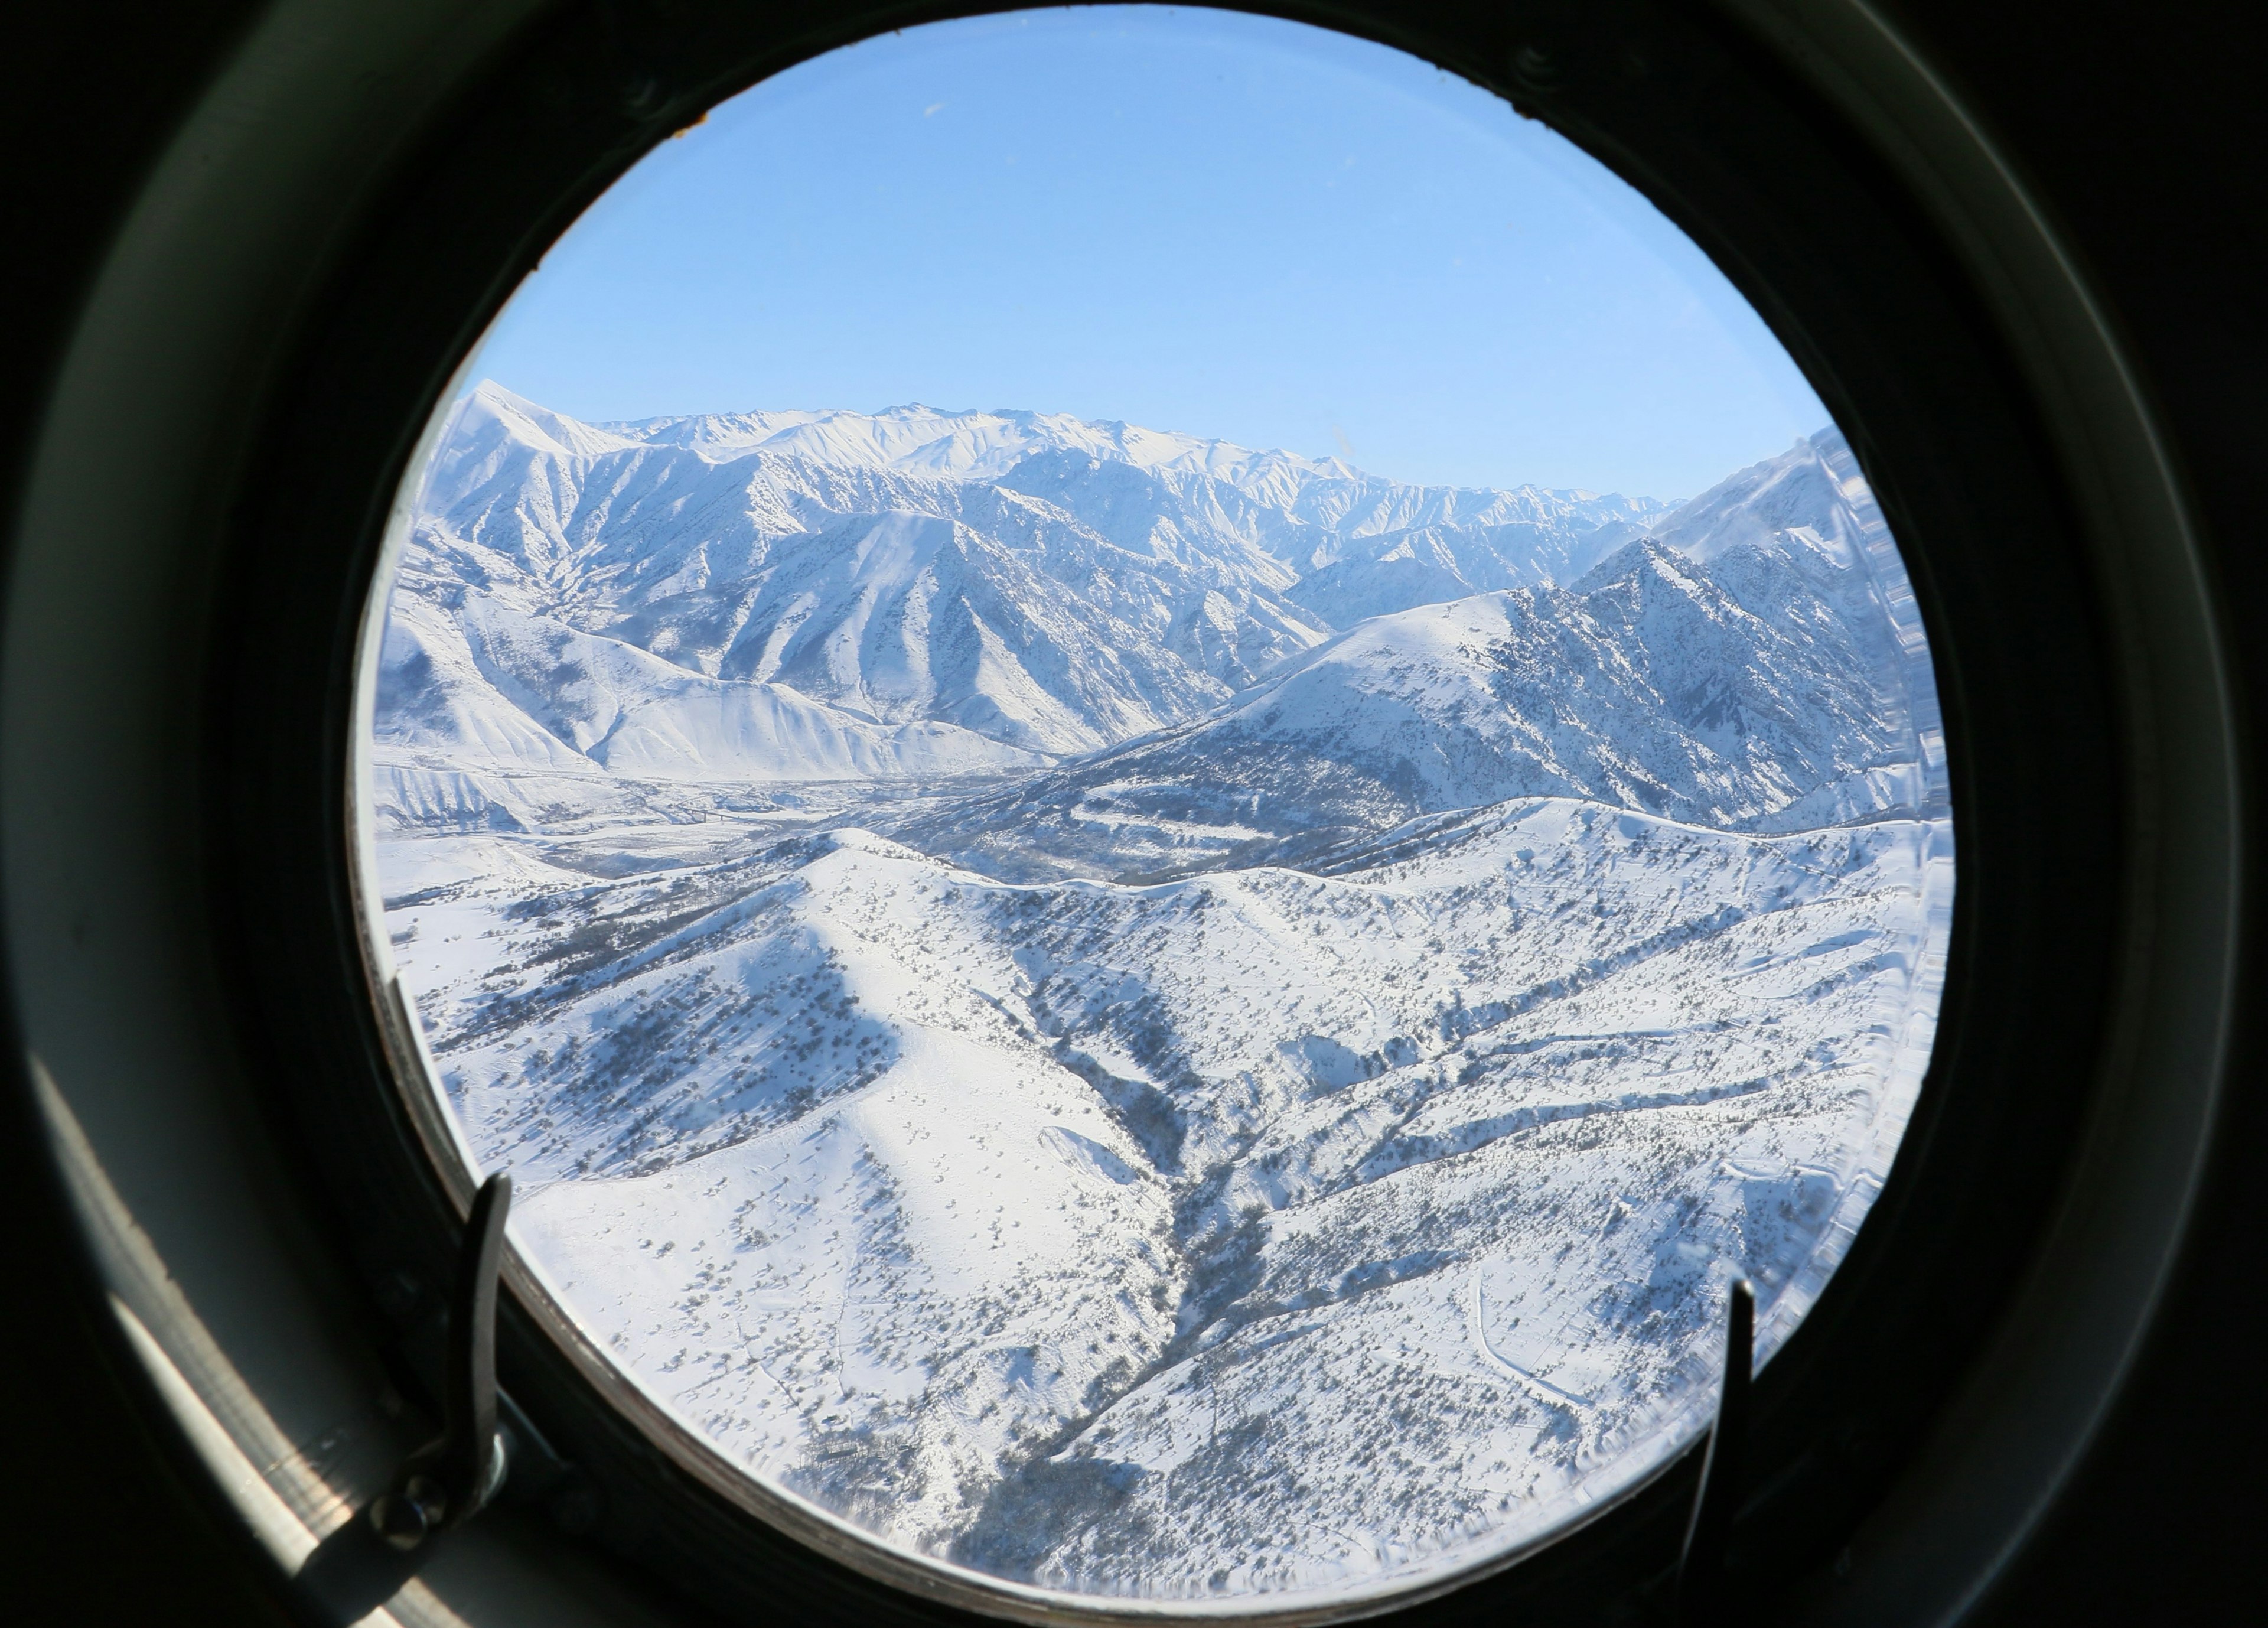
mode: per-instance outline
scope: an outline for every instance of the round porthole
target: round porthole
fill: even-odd
[[[2108,1394],[2178,1223],[2226,993],[2225,696],[2177,501],[2110,342],[2014,186],[1884,39],[1827,18],[1803,48],[1715,15],[1259,16],[1115,7],[973,18],[652,6],[344,37],[261,34],[219,98],[298,97],[265,124],[219,109],[122,246],[41,446],[8,633],[8,901],[26,1032],[132,1347],[223,1481],[239,1453],[275,1499],[269,1547],[310,1586],[438,1408],[458,1241],[481,1174],[519,1181],[496,1353],[513,1460],[497,1499],[389,1610],[509,1616],[549,1562],[587,1569],[576,1610],[641,1595],[858,1620],[1639,1617],[1668,1610],[1736,1277],[1756,1288],[1756,1385],[1725,1561],[1757,1600],[1953,1599],[1991,1569]],[[160,417],[182,438],[129,490],[84,479],[90,448]],[[1986,1518],[1930,1495],[1961,1453],[1990,1454]],[[382,111],[322,89],[378,58],[403,63]],[[210,132],[329,131],[252,153]],[[447,1556],[521,1555],[510,1589]]]
[[[1276,20],[1132,6],[934,24],[813,59],[722,105],[617,183],[523,285],[429,431],[373,592],[359,811],[374,981],[420,1015],[423,1046],[397,1062],[469,1181],[503,1168],[519,1184],[512,1234],[545,1308],[770,1517],[885,1577],[924,1567],[986,1610],[1347,1614],[1498,1565],[1646,1484],[1709,1425],[1732,1281],[1756,1285],[1760,1365],[1795,1334],[1881,1192],[1928,1063],[1954,904],[1953,834],[1937,689],[1909,575],[1845,439],[1730,284],[1610,172],[1492,93],[1388,48]]]

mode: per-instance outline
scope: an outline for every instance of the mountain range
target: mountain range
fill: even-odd
[[[587,426],[482,384],[460,403],[431,468],[396,572],[381,659],[375,731],[383,807],[412,820],[437,807],[427,770],[488,777],[472,803],[518,820],[510,780],[560,775],[740,785],[1056,771],[927,834],[981,865],[1000,822],[1049,830],[1049,863],[1153,870],[1260,843],[1309,846],[1412,814],[1521,795],[1576,795],[1730,828],[1784,829],[1923,804],[1914,651],[1896,643],[1911,596],[1839,436],[1826,432],[1680,506],[1582,492],[1409,487],[1328,461],[1035,413],[753,414]]]
[[[391,957],[474,1162],[516,1173],[515,1244],[582,1324],[652,1396],[765,1484],[932,1563],[1087,1596],[1339,1607],[1541,1536],[1645,1477],[1706,1424],[1728,1282],[1758,1285],[1758,1362],[1784,1343],[1831,1275],[1885,1178],[1930,1054],[1953,895],[1952,829],[1928,645],[1894,542],[1841,436],[1817,434],[1682,505],[1565,490],[1420,488],[1288,453],[1032,412],[761,413],[585,425],[483,384],[446,424],[394,564],[372,722],[369,807]]]

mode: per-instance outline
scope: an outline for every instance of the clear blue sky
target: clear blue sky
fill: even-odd
[[[1752,311],[1692,243],[1606,169],[1485,92],[1400,53],[1300,25],[1199,10],[1112,5],[925,26],[828,55],[755,86],[644,161],[557,244],[502,318],[472,371],[547,405],[592,420],[763,408],[1029,407],[1329,455],[1402,480],[1689,495],[1828,423],[1826,411]]]

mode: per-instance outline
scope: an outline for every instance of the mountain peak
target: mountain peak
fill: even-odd
[[[1742,544],[1763,543],[1777,534],[1809,532],[1837,564],[1848,564],[1870,523],[1871,497],[1863,483],[1838,474],[1834,463],[1848,460],[1847,443],[1831,429],[1796,441],[1785,452],[1740,470],[1657,522],[1649,534],[1693,558],[1709,561]]]
[[[600,456],[636,446],[636,442],[608,428],[588,424],[523,398],[492,379],[484,379],[461,401],[448,438],[455,446],[482,446],[506,439],[553,456],[582,459]]]

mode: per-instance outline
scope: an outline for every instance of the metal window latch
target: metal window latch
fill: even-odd
[[[1727,1342],[1719,1411],[1712,1429],[1676,1576],[1678,1628],[1715,1628],[1729,1620],[1726,1571],[1727,1538],[1740,1492],[1751,1384],[1755,1299],[1752,1283],[1743,1278],[1732,1284],[1727,1317]]]
[[[510,1175],[499,1172],[486,1179],[473,1201],[460,1251],[453,1300],[443,1380],[444,1433],[405,1461],[389,1489],[369,1507],[370,1522],[390,1546],[405,1553],[478,1513],[501,1485],[507,1468],[504,1443],[498,1432],[494,1346],[498,1271],[512,1188]]]
[[[324,1540],[300,1570],[297,1581],[328,1614],[342,1622],[356,1620],[391,1597],[422,1565],[439,1534],[469,1521],[495,1496],[507,1472],[507,1454],[499,1425],[495,1366],[495,1327],[500,1261],[512,1188],[510,1175],[498,1172],[482,1184],[470,1208],[452,1292],[442,1374],[443,1433],[404,1461],[382,1494],[364,1511]]]

